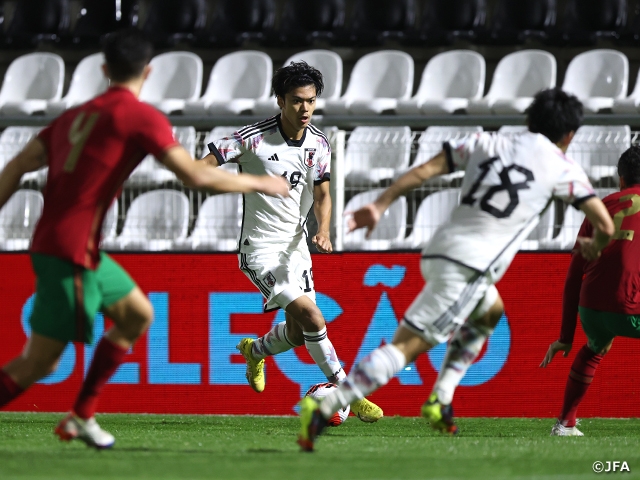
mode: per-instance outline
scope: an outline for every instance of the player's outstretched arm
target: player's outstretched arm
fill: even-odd
[[[234,192],[245,193],[258,192],[273,196],[289,197],[289,183],[283,178],[266,175],[260,176],[245,174],[233,174],[212,166],[208,162],[200,161],[194,161],[190,154],[181,146],[175,146],[166,151],[161,162],[171,169],[188,188],[205,189],[215,193],[223,193]]]
[[[361,228],[367,228],[367,239],[378,222],[381,216],[393,202],[399,197],[421,186],[423,182],[433,177],[449,173],[449,167],[444,150],[425,163],[411,169],[403,175],[382,193],[374,203],[365,206],[354,212],[345,212],[345,215],[351,215],[348,222],[349,232]]]
[[[589,260],[593,260],[599,257],[602,250],[608,243],[615,232],[615,227],[612,219],[603,202],[597,197],[591,197],[580,204],[580,208],[585,214],[587,218],[594,228],[594,233],[592,238],[577,237],[580,244],[580,250],[585,259]]]
[[[18,188],[21,179],[24,174],[35,171],[45,166],[47,162],[47,155],[45,147],[41,141],[37,138],[30,141],[20,153],[9,162],[0,174],[0,207],[1,209]]]
[[[312,239],[312,241],[320,253],[332,253],[332,246],[330,238],[330,223],[332,207],[329,184],[330,182],[326,181],[318,185],[314,186],[314,202],[313,207],[318,226],[317,232]]]

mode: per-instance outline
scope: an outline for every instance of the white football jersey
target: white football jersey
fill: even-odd
[[[576,162],[565,156],[561,150],[543,135],[529,132],[509,136],[484,132],[476,134],[459,141],[450,141],[444,145],[450,170],[461,168],[466,170],[461,189],[461,203],[454,211],[449,222],[441,226],[423,250],[423,258],[445,258],[481,272],[487,272],[494,281],[500,280],[522,243],[538,223],[540,215],[548,206],[553,198],[559,198],[575,206],[595,194],[586,174]]]
[[[304,238],[306,218],[313,203],[313,186],[330,179],[331,151],[327,137],[316,127],[309,125],[305,128],[302,139],[296,141],[286,138],[280,122],[280,114],[264,121],[241,128],[231,136],[216,140],[208,145],[209,149],[221,165],[228,162],[237,163],[241,172],[259,175],[268,174],[285,177],[290,183],[290,198],[275,198],[259,193],[243,194],[243,217],[238,250],[242,253],[252,253],[258,250],[265,249],[281,251],[297,247]]]

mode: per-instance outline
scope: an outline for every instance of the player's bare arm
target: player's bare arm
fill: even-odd
[[[594,227],[594,234],[592,238],[577,237],[580,244],[580,250],[585,259],[589,260],[593,260],[599,257],[602,250],[609,242],[615,231],[614,223],[603,202],[598,197],[592,197],[581,203],[580,208]]]
[[[318,185],[314,186],[314,212],[318,225],[318,229],[316,234],[312,239],[312,241],[320,253],[332,253],[332,245],[330,239],[330,224],[332,205],[330,193],[329,182],[326,181]]]
[[[27,173],[35,171],[45,166],[47,162],[47,156],[45,147],[40,140],[34,139],[28,143],[22,151],[7,164],[0,174],[0,209],[4,205],[18,188],[22,176]]]
[[[211,152],[204,157],[199,161],[201,161],[206,163],[213,167],[217,167],[221,165],[220,164],[215,156]]]
[[[348,224],[349,232],[353,231],[359,228],[367,227],[367,239],[378,222],[381,216],[393,202],[399,197],[421,186],[423,182],[433,177],[449,173],[449,167],[447,161],[445,152],[442,151],[425,163],[413,168],[403,175],[382,193],[378,199],[373,203],[365,206],[354,212],[345,212],[346,215],[351,215]]]
[[[175,146],[166,151],[161,162],[171,169],[187,187],[199,189],[206,189],[216,193],[227,193],[232,192],[247,193],[258,192],[273,196],[289,197],[289,184],[285,179],[268,175],[260,176],[245,174],[233,174],[217,168],[212,168],[210,162],[194,161],[189,153],[181,146]]]

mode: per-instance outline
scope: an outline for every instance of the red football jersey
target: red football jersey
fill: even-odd
[[[640,314],[640,185],[636,185],[607,196],[603,201],[614,221],[616,232],[609,244],[603,251],[600,258],[591,262],[585,262],[584,271],[585,275],[581,287],[579,305],[595,310],[633,315]],[[578,236],[592,237],[593,226],[585,219]]]
[[[132,92],[125,88],[113,87],[102,95],[78,107],[64,113],[41,132],[38,137],[46,147],[49,170],[44,195],[44,210],[35,230],[30,251],[55,256],[87,268],[96,269],[99,259],[98,249],[104,216],[123,183],[133,170],[148,153],[160,159],[166,150],[177,144],[168,119],[153,107],[138,100]]]

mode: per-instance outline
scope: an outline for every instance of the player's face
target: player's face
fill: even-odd
[[[303,130],[309,123],[315,109],[316,103],[316,90],[314,84],[296,88],[285,95],[284,99],[278,96],[278,103],[282,112],[282,118],[283,124],[288,126],[297,132]]]

